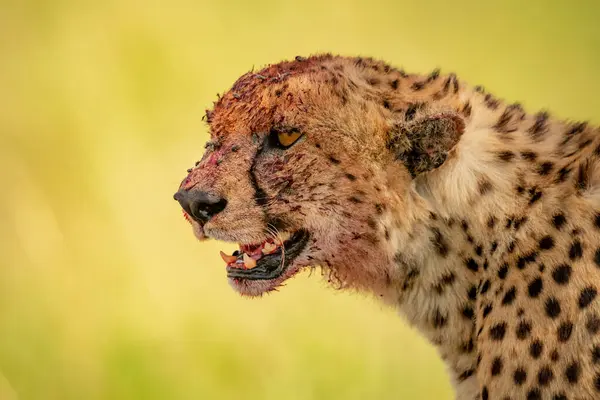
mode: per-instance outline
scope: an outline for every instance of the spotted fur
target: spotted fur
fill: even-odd
[[[191,221],[197,237],[256,244],[267,237],[267,228],[292,231],[302,228],[311,232],[311,242],[282,279],[271,282],[239,282],[233,286],[244,295],[259,295],[274,288],[305,266],[320,266],[333,284],[372,293],[393,306],[437,348],[449,371],[458,399],[600,399],[600,137],[598,128],[589,124],[555,119],[547,111],[531,114],[457,78],[454,74],[411,75],[373,59],[320,55],[276,64],[241,77],[206,114],[212,137],[203,159],[191,170],[180,188],[215,192],[227,200],[227,207],[204,225]],[[287,151],[268,147],[271,131],[298,129],[305,135]]]

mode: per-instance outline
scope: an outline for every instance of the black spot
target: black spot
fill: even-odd
[[[490,336],[492,340],[496,340],[499,341],[503,340],[504,337],[506,332],[506,323],[502,322],[492,326],[490,329]]]
[[[518,260],[517,261],[517,266],[520,270],[525,268],[527,264],[535,262],[537,258],[538,253],[534,251],[530,253],[523,256],[519,256]]]
[[[507,220],[505,226],[506,229],[510,229],[512,227],[513,219],[511,218],[507,218]]]
[[[494,126],[494,128],[500,132],[506,133],[514,131],[514,129],[508,129],[507,124],[511,121],[512,115],[512,111],[510,107],[507,107],[503,112],[499,118]]]
[[[509,254],[514,252],[516,244],[515,241],[511,241],[508,246],[507,249],[507,250]]]
[[[553,248],[554,246],[554,240],[551,236],[547,235],[548,236],[544,236],[539,242],[539,248],[542,250],[548,250]]]
[[[498,271],[498,277],[501,279],[505,279],[508,272],[509,265],[507,264],[509,263],[504,263],[500,268]]]
[[[541,292],[543,288],[543,283],[542,279],[538,277],[529,283],[528,288],[528,292],[530,297],[534,298],[538,297]]]
[[[383,107],[387,109],[391,109],[391,106],[388,100],[384,100],[383,103]]]
[[[497,241],[493,241],[491,244],[490,249],[490,254],[493,254],[496,250],[498,246],[498,242]]]
[[[600,319],[596,314],[592,314],[589,318],[586,323],[586,328],[590,334],[594,335],[598,333],[600,330]]]
[[[440,328],[446,325],[447,321],[447,317],[443,315],[440,311],[441,310],[435,310],[433,317],[433,327],[436,328]]]
[[[527,338],[530,335],[531,331],[531,325],[529,322],[523,321],[522,320],[517,327],[516,331],[516,335],[518,339],[523,340]]]
[[[598,248],[595,252],[594,257],[594,261],[597,267],[600,267],[600,248]]]
[[[535,139],[539,138],[547,131],[547,127],[546,123],[549,117],[549,113],[543,111],[536,114],[535,117],[536,118],[534,124],[527,130]]]
[[[449,250],[448,245],[446,241],[439,230],[440,229],[434,228],[432,228],[433,236],[431,240],[437,252],[440,256],[445,257],[448,255]]]
[[[593,347],[592,352],[592,362],[595,364],[599,364],[600,362],[600,346],[597,345]]]
[[[562,393],[555,394],[552,399],[553,400],[568,400],[567,396],[564,393],[560,392]]]
[[[583,289],[580,294],[579,301],[579,307],[581,308],[585,308],[589,306],[591,302],[595,299],[597,295],[597,291],[595,287],[590,286]]]
[[[576,188],[578,191],[582,191],[586,189],[588,187],[589,167],[589,163],[584,163],[579,166],[577,180],[576,184]]]
[[[487,227],[491,229],[494,228],[496,222],[496,218],[494,216],[490,216],[487,222]]]
[[[553,318],[553,319],[558,317],[561,311],[561,309],[560,304],[556,298],[552,297],[546,301],[545,306],[545,310],[548,317]]]
[[[362,200],[356,196],[352,196],[347,199],[352,202],[357,204],[362,203]]]
[[[444,275],[443,275],[439,282],[434,286],[434,288],[438,294],[442,294],[445,289],[445,287],[453,284],[456,278],[454,273],[450,272]]]
[[[462,353],[470,353],[472,352],[474,348],[474,344],[473,339],[469,339],[469,341],[462,344],[461,345],[459,349]]]
[[[493,309],[493,308],[492,304],[488,304],[484,307],[483,312],[483,314],[482,315],[484,319],[486,318]]]
[[[349,179],[351,181],[355,181],[357,179],[355,175],[348,173],[345,174],[345,175],[347,179]]]
[[[554,362],[556,362],[558,361],[560,357],[557,350],[553,350],[550,355],[550,359]]]
[[[482,400],[489,400],[489,396],[487,387],[485,385],[482,390]]]
[[[541,393],[539,388],[535,388],[535,387],[528,391],[526,399],[529,400],[541,400]]]
[[[472,110],[472,106],[471,106],[470,102],[467,101],[464,105],[462,111],[463,115],[468,118],[471,114]]]
[[[540,340],[536,340],[531,343],[529,350],[531,356],[535,359],[539,358],[540,357],[543,350],[543,344]]]
[[[579,240],[575,240],[572,244],[569,251],[569,258],[572,260],[578,259],[582,257],[583,253],[581,242]]]
[[[329,160],[334,164],[337,165],[341,163],[341,161],[332,156],[329,156]]]
[[[515,232],[516,231],[518,231],[522,225],[524,225],[526,221],[527,223],[528,218],[529,217],[525,216],[519,219],[515,220],[514,225]]]
[[[563,285],[567,284],[569,282],[572,272],[572,267],[566,264],[561,264],[554,269],[552,273],[552,276],[556,283]]]
[[[597,227],[595,228],[600,228],[600,213],[596,213],[594,219],[594,225]]]
[[[528,161],[534,161],[537,159],[537,155],[535,152],[529,151],[525,151],[521,152],[521,157],[524,159]]]
[[[412,83],[411,87],[414,91],[418,91],[422,90],[425,86],[426,82],[417,82],[419,81]]]
[[[417,104],[410,104],[407,109],[404,116],[405,120],[405,121],[409,121],[413,120],[417,111],[420,106]]]
[[[558,176],[556,177],[555,182],[558,183],[565,182],[567,179],[571,170],[570,168],[566,167],[562,167],[558,172]]]
[[[552,170],[554,165],[552,162],[548,161],[539,165],[538,169],[538,173],[543,176],[548,175]]]
[[[466,260],[465,263],[468,269],[472,271],[477,272],[479,267],[477,263],[473,258],[470,258]]]
[[[462,315],[466,318],[470,320],[473,319],[474,315],[474,311],[472,307],[470,306],[466,306],[462,311]]]
[[[581,371],[581,367],[577,361],[575,361],[570,364],[569,364],[565,370],[565,376],[568,382],[572,384],[576,384],[577,383],[580,376]]]
[[[526,371],[522,368],[517,368],[514,372],[513,376],[514,382],[514,383],[518,385],[522,385],[526,380],[527,379],[527,375]]]
[[[489,93],[485,95],[484,100],[485,105],[492,110],[494,110],[498,108],[499,102],[498,100],[494,98],[491,94],[490,95]]]
[[[584,141],[579,143],[578,148],[579,150],[583,149],[588,146],[594,141],[590,139],[588,139]],[[597,153],[598,155],[597,151],[600,149],[596,149],[596,155]]]
[[[504,305],[504,306],[512,304],[515,299],[516,295],[516,287],[514,286],[512,286],[506,293],[502,301],[502,305]]]
[[[478,245],[477,247],[476,245],[475,252],[477,256],[481,256],[482,254],[483,249],[481,245]]]
[[[568,341],[572,333],[573,328],[573,324],[569,321],[562,323],[557,329],[557,335],[558,339],[560,342],[564,342]]]
[[[390,87],[395,90],[398,88],[399,80],[397,79],[394,80],[390,82]]]
[[[478,183],[478,189],[480,194],[483,195],[489,192],[493,189],[493,187],[492,183],[488,180],[483,180]]]
[[[477,287],[474,285],[472,285],[469,290],[468,293],[468,297],[472,300],[476,300],[477,296]]]
[[[529,205],[531,205],[538,201],[542,196],[543,194],[542,192],[537,190],[536,188],[532,188],[532,190],[529,191],[532,192],[532,193],[531,197],[529,201]],[[533,192],[532,191],[533,189]]]
[[[507,151],[502,151],[497,153],[497,157],[502,161],[507,162],[509,162],[513,160],[515,156],[515,154],[511,151],[505,150]]]
[[[468,232],[469,226],[468,222],[466,220],[462,220],[461,223],[461,227],[462,229],[465,233]]]
[[[458,380],[462,382],[463,381],[464,381],[470,377],[474,374],[475,370],[471,369],[465,371],[458,376]]]
[[[490,285],[490,281],[488,280],[486,280],[483,284],[480,291],[480,294],[485,294],[489,289]]]
[[[492,363],[491,372],[492,376],[496,376],[500,374],[502,371],[503,363],[501,358],[499,357],[494,358],[494,359]]]
[[[594,386],[596,390],[600,392],[600,373],[597,373],[594,380]]]
[[[574,123],[565,134],[567,136],[575,135],[583,132],[587,126],[587,122],[581,122],[577,123]]]
[[[550,368],[550,367],[545,366],[547,367],[542,367],[538,373],[538,383],[543,386],[545,386],[549,383],[554,379],[554,374]]]

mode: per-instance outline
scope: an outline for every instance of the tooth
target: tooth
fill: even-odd
[[[276,242],[281,245],[285,241],[289,239],[291,235],[290,234],[289,232],[281,232],[276,239]]]
[[[257,263],[256,260],[255,260],[248,255],[249,254],[244,253],[243,256],[243,260],[245,265],[247,269],[251,269],[255,267]]]
[[[220,251],[220,254],[223,260],[228,264],[234,263],[236,261],[237,257],[229,255],[228,255],[222,251]]]
[[[262,253],[265,254],[270,254],[274,252],[277,247],[275,244],[270,243],[266,242],[262,250]]]

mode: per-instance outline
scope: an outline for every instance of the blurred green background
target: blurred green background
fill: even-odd
[[[233,246],[213,242],[198,244],[172,196],[187,169],[200,157],[208,133],[201,119],[205,108],[246,70],[285,58],[325,51],[378,57],[411,71],[427,72],[438,66],[507,99],[520,101],[530,110],[546,107],[560,116],[599,122],[600,8],[597,1],[382,1],[326,0],[286,1],[83,1],[61,0],[48,1],[0,0],[0,399],[449,399],[453,397],[443,366],[431,347],[390,310],[364,296],[329,290],[318,275],[301,274],[279,293],[257,300],[242,299],[228,287],[218,249],[233,250]]]

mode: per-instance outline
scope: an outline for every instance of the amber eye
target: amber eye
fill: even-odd
[[[273,130],[272,135],[277,137],[275,141],[278,147],[284,148],[288,148],[298,141],[303,135],[301,131],[295,128],[287,130]]]

